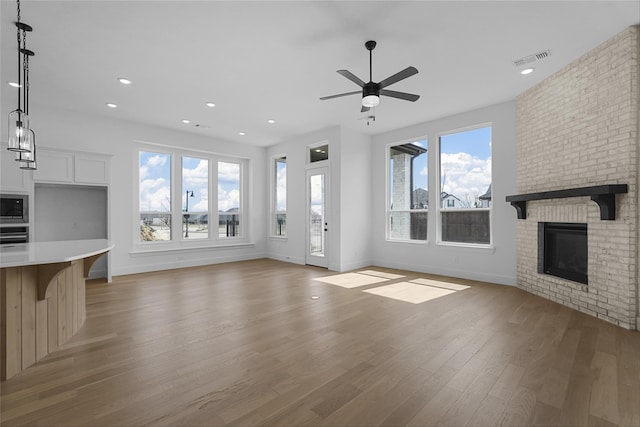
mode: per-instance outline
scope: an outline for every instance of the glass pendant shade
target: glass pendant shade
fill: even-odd
[[[30,129],[29,132],[30,138],[30,142],[32,150],[28,152],[16,152],[16,161],[21,162],[26,162],[30,163],[35,162],[35,135],[34,131]]]
[[[33,144],[31,140],[32,135],[29,131],[29,116],[19,109],[11,112],[8,118],[8,150],[19,152],[30,152]]]
[[[37,170],[36,157],[36,153],[35,134],[33,130],[29,130],[30,138],[32,145],[32,152],[18,152],[16,160],[20,161],[19,168],[25,170]]]

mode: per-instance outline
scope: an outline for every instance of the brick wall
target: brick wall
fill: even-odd
[[[598,205],[586,197],[527,202],[527,220],[517,220],[517,274],[518,286],[528,291],[629,329],[637,328],[638,258],[638,217],[637,198],[639,98],[638,94],[639,44],[639,26],[633,26],[625,30],[534,87],[517,97],[517,193],[527,193],[608,184],[628,184],[630,193],[616,196],[616,221],[600,221]],[[589,286],[537,272],[538,246],[537,236],[538,222],[576,222],[588,224]]]

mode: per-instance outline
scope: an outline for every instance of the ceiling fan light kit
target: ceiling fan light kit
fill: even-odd
[[[384,88],[407,78],[419,72],[415,67],[411,66],[377,83],[372,81],[372,51],[376,46],[376,42],[372,40],[365,42],[365,46],[369,53],[369,65],[370,77],[369,82],[366,83],[348,70],[337,70],[338,73],[355,83],[362,88],[362,91],[356,91],[322,97],[319,99],[324,100],[361,93],[362,95],[362,107],[361,112],[367,112],[371,108],[378,106],[380,103],[380,96],[382,95],[413,102],[419,100],[419,95],[402,92],[387,90]]]
[[[380,101],[379,96],[375,95],[368,95],[363,97],[362,101],[362,105],[365,107],[371,108],[376,106],[379,105]]]

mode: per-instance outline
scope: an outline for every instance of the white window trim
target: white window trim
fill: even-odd
[[[133,163],[133,174],[136,184],[136,189],[132,192],[133,220],[132,234],[133,238],[133,246],[129,253],[134,254],[152,253],[211,248],[229,248],[255,245],[252,239],[251,228],[248,220],[251,207],[249,203],[248,184],[250,177],[250,159],[201,150],[191,149],[185,149],[180,147],[143,141],[134,141],[133,152],[135,159]],[[219,237],[217,227],[209,230],[209,237],[205,239],[187,240],[181,238],[182,212],[181,200],[182,184],[182,157],[190,157],[207,159],[209,163],[209,214],[211,218],[215,213],[216,225],[218,221],[218,212],[217,167],[219,161],[240,164],[240,205],[238,214],[241,218],[241,236],[235,237]],[[170,212],[172,219],[172,240],[166,241],[143,242],[139,240],[140,230],[139,226],[140,218],[140,177],[139,173],[140,161],[140,155],[142,151],[169,155],[171,159],[171,183],[170,190],[172,199]]]
[[[270,185],[270,211],[268,228],[269,232],[269,237],[276,240],[287,240],[289,234],[282,235],[278,235],[275,233],[276,229],[275,219],[277,214],[283,214],[287,215],[288,206],[288,179],[289,165],[286,152],[270,156],[270,168],[269,175]],[[276,211],[277,201],[277,175],[276,160],[280,159],[284,158],[287,169],[287,190],[286,205],[287,209],[283,211]]]
[[[418,141],[426,141],[427,145],[427,167],[429,167],[429,153],[430,149],[428,135],[423,135],[414,138],[410,138],[402,141],[389,143],[385,145],[385,238],[387,242],[398,243],[403,243],[425,245],[429,243],[430,239],[429,227],[428,225],[430,220],[429,209],[392,210],[390,208],[390,149],[395,146],[401,145]],[[401,212],[407,212],[412,213],[427,212],[427,236],[426,240],[408,239],[391,238],[390,222],[389,218],[392,213],[398,213]],[[427,187],[429,187],[430,176],[427,174]],[[429,205],[431,205],[431,201],[429,201]]]
[[[218,188],[217,184],[218,180],[218,164],[219,162],[239,164],[239,177],[240,175],[239,190],[241,195],[237,214],[240,219],[240,236],[233,236],[229,237],[225,236],[221,237],[218,234],[218,230],[216,227],[216,232],[212,234],[210,238],[215,241],[224,242],[220,244],[228,244],[233,241],[243,242],[248,240],[249,232],[249,227],[245,220],[245,209],[248,199],[246,188],[248,161],[243,161],[237,158],[223,157],[217,157],[215,161],[215,180],[216,184],[215,199],[215,208],[216,218],[219,224],[220,214],[218,204]],[[223,212],[222,214],[227,214]]]
[[[487,249],[495,251],[494,242],[493,204],[488,208],[442,208],[439,199],[436,208],[436,245],[440,246],[461,247],[468,248]],[[488,244],[442,241],[442,212],[455,212],[472,211],[477,212],[483,210],[489,210],[489,222],[490,232]],[[491,134],[493,139],[493,122],[487,122],[478,124],[467,126],[441,132],[438,135],[435,144],[435,153],[437,157],[436,165],[437,189],[437,194],[441,195],[443,191],[442,187],[441,170],[441,137],[487,127],[491,127]],[[491,181],[493,185],[493,143],[491,149],[491,166],[492,174]]]

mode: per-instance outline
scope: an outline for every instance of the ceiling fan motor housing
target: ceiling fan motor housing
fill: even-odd
[[[380,85],[376,83],[372,82],[371,82],[364,84],[362,91],[363,97],[365,97],[371,95],[379,96],[380,92]]]

